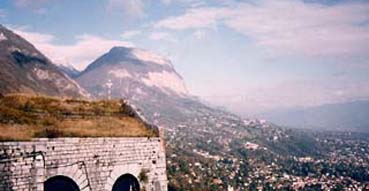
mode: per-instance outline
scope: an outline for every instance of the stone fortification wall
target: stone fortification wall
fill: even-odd
[[[122,188],[128,183],[133,185],[134,189],[150,191],[167,191],[167,185],[165,152],[161,138],[156,137],[154,138],[63,138],[49,139],[45,138],[37,139],[27,142],[4,142],[0,143],[0,191],[14,190],[17,191],[34,190],[41,191],[46,190],[45,184],[49,180],[49,187],[61,181],[70,180],[78,186],[77,190],[86,191],[111,191],[120,186]],[[138,183],[131,183],[136,180]]]

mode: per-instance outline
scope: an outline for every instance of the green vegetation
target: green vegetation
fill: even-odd
[[[100,101],[91,101],[68,99],[60,99],[49,97],[35,97],[24,95],[8,95],[0,98],[0,141],[7,141],[29,140],[33,138],[44,138],[69,137],[135,137],[158,136],[158,130],[139,119],[131,107],[122,101],[115,100],[111,101],[102,100]]]
[[[148,174],[147,176],[148,170],[144,169],[139,173],[138,177],[140,181],[140,182],[147,183],[148,181]]]

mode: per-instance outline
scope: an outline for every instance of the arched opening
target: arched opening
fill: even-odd
[[[125,174],[123,175],[117,179],[118,180],[114,183],[112,191],[138,191],[140,190],[140,186],[138,181],[133,175],[129,174]]]
[[[48,180],[44,182],[44,191],[80,191],[79,187],[78,186],[72,179],[65,176],[55,176],[48,179]]]

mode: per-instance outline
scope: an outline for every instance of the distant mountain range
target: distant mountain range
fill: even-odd
[[[71,78],[75,78],[78,77],[81,72],[71,65],[64,65],[60,64],[56,66],[60,69],[58,70],[60,70],[66,74]]]
[[[263,114],[262,113],[262,117],[279,125],[295,128],[301,128],[319,130],[328,130],[351,131],[360,131],[369,132],[369,100],[362,100],[358,101],[352,101],[344,103],[328,104],[314,107],[304,108],[298,108],[281,111],[276,111]]]
[[[55,65],[31,44],[21,37],[11,31],[0,25],[0,90],[0,94],[17,93],[39,94],[64,97],[87,97],[88,93],[73,80],[59,70],[57,66]]]

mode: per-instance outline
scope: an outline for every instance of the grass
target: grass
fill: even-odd
[[[139,118],[135,114],[131,107],[122,101],[116,100],[110,101],[104,100],[96,101],[92,101],[65,99],[60,99],[51,97],[19,95],[6,95],[0,99],[0,141],[11,141],[30,140],[33,138],[40,138],[45,137],[49,138],[64,137],[149,137],[158,136],[158,129],[147,124]]]

